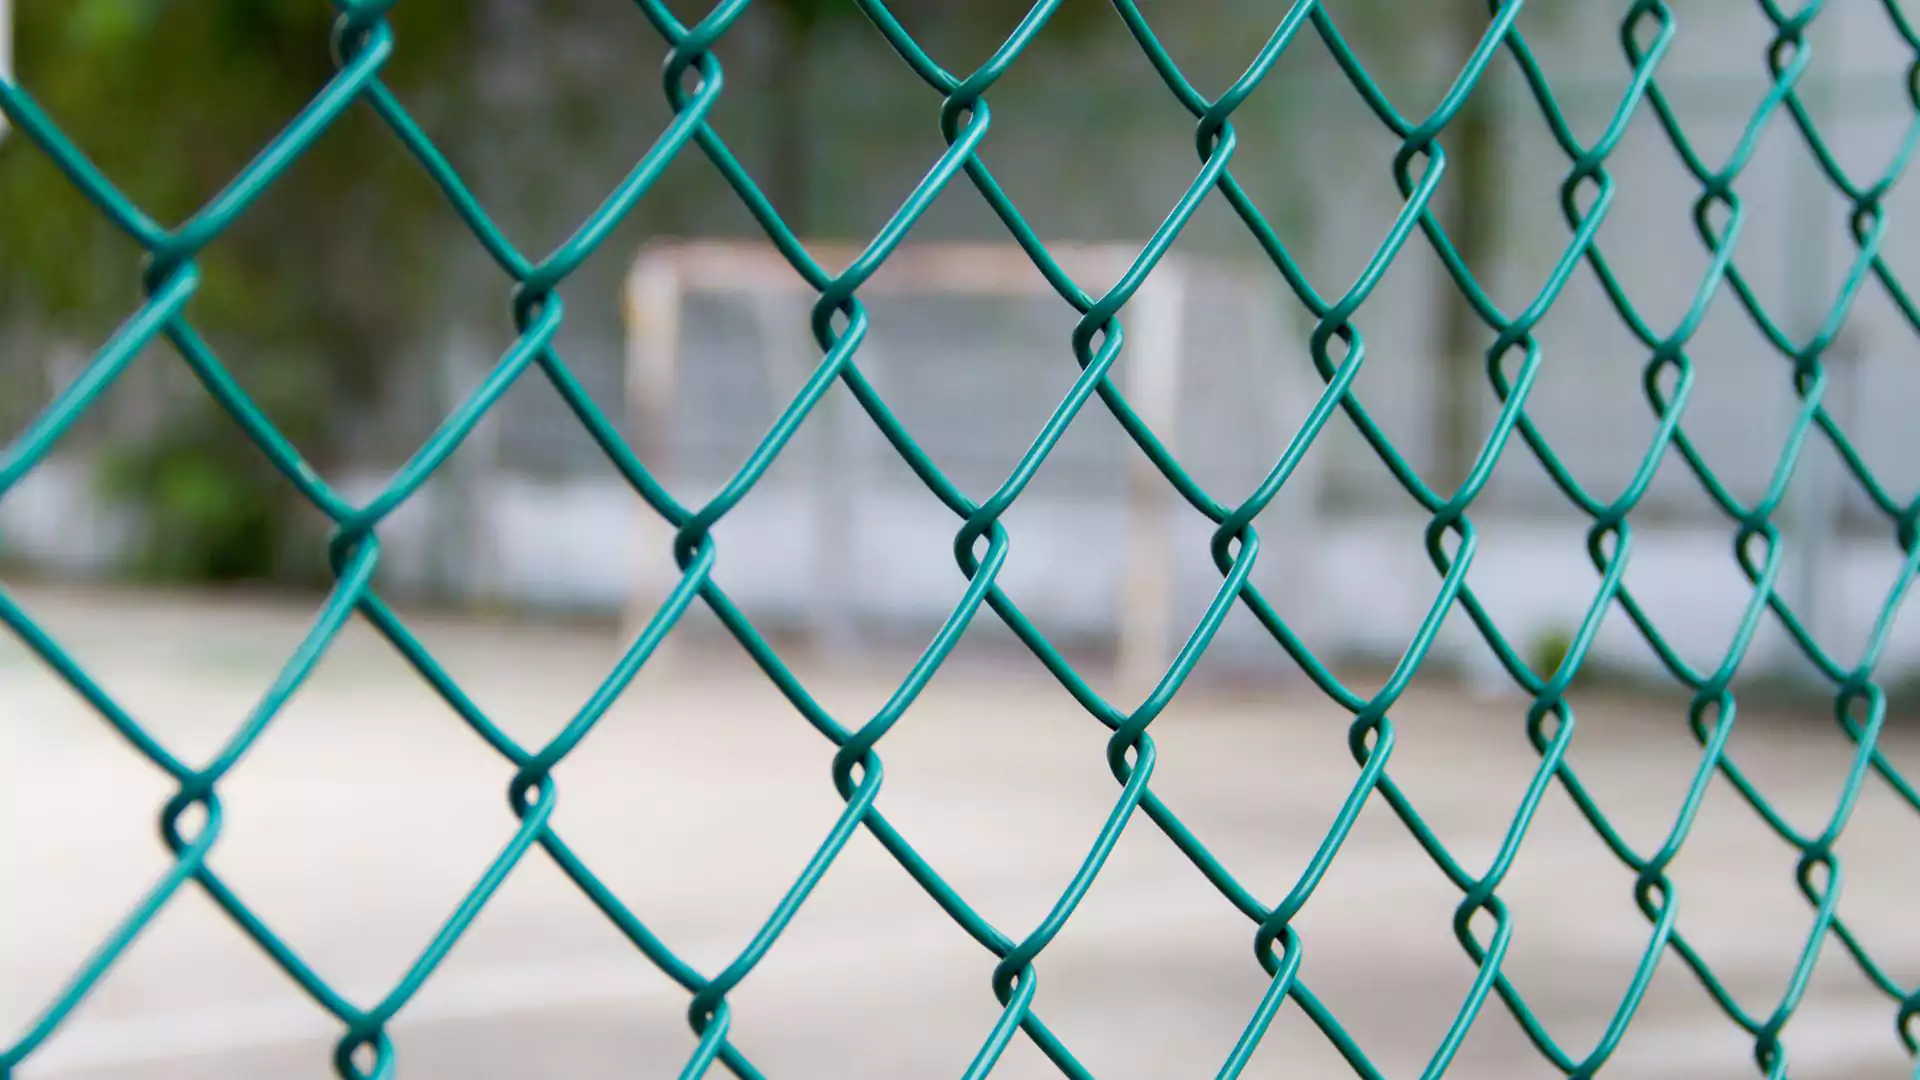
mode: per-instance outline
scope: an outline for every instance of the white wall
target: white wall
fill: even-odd
[[[793,492],[754,494],[717,529],[717,578],[752,617],[770,627],[815,627],[836,595],[875,633],[917,640],[951,609],[966,584],[950,553],[959,522],[930,498],[868,496],[859,502],[838,559],[822,551],[813,513]],[[643,575],[669,572],[662,529],[644,527],[638,499],[614,480],[554,482],[497,474],[473,511],[480,540],[470,591],[479,598],[538,608],[619,612],[641,594]],[[1331,656],[1398,656],[1433,601],[1440,579],[1425,556],[1420,519],[1329,517],[1268,527],[1255,577],[1312,647]],[[1057,500],[1020,502],[1008,521],[1013,543],[1001,584],[1044,630],[1066,641],[1105,640],[1118,620],[1125,516],[1120,505]],[[1481,516],[1481,547],[1468,580],[1519,649],[1577,625],[1599,586],[1577,521]],[[1751,591],[1732,558],[1732,526],[1640,527],[1626,581],[1689,662],[1708,670],[1717,664]],[[81,570],[110,554],[112,536],[58,463],[0,504],[0,534],[18,553]],[[1900,567],[1890,537],[1851,539],[1830,549],[1823,569],[1824,602],[1813,618],[1817,634],[1851,664]],[[1177,633],[1184,636],[1220,580],[1207,558],[1208,523],[1188,512],[1175,528]],[[388,584],[418,585],[431,568],[431,490],[382,526]],[[1608,615],[1592,656],[1597,663],[1658,676],[1658,662],[1623,615]],[[1218,648],[1236,666],[1284,672],[1289,664],[1251,619],[1237,613],[1224,628]],[[1493,678],[1492,657],[1460,615],[1443,632],[1443,648]],[[1920,666],[1920,627],[1906,619],[1895,627],[1880,670],[1893,674]],[[1760,666],[1785,655],[1788,642],[1765,615],[1752,660]],[[380,478],[369,476],[343,486],[349,494],[370,492]]]

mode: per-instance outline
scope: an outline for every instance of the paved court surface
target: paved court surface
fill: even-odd
[[[365,1004],[390,986],[511,832],[505,766],[365,628],[355,628],[224,787],[228,821],[214,864],[318,969]],[[559,772],[559,827],[664,938],[709,972],[742,948],[841,809],[829,779],[830,750],[733,649],[690,647],[648,672]],[[1015,937],[1038,922],[1082,858],[1117,789],[1102,760],[1105,733],[1030,661],[968,646],[882,745],[888,775],[881,805],[967,898]],[[735,1002],[736,1040],[774,1077],[958,1076],[997,1017],[986,955],[867,836],[859,835]],[[535,851],[393,1028],[402,1077],[671,1077],[693,1047],[682,991],[656,974]],[[12,1039],[166,864],[153,825],[169,786],[9,638],[0,653],[0,1037]],[[1141,817],[1067,929],[1039,961],[1041,1012],[1101,1078],[1213,1076],[1264,989],[1248,923]],[[72,1078],[324,1078],[336,1027],[196,893],[184,893],[20,1076]],[[1160,721],[1157,790],[1267,902],[1285,894],[1354,777],[1341,713],[1301,684],[1229,687],[1205,671]],[[1449,928],[1458,895],[1377,799],[1301,920],[1306,978],[1391,1078],[1419,1076],[1474,973]],[[199,761],[240,719],[304,629],[298,604],[199,601],[28,588],[19,598],[177,752]],[[1508,970],[1562,1043],[1583,1050],[1607,1023],[1649,931],[1632,902],[1632,881],[1558,792],[1545,803],[1503,891],[1516,923]],[[1718,780],[1676,869],[1682,926],[1750,1010],[1765,1013],[1780,993],[1812,917],[1793,884],[1794,855]],[[1536,762],[1521,733],[1523,705],[1417,686],[1399,710],[1393,774],[1470,867],[1489,859]],[[419,630],[484,707],[529,740],[565,722],[618,652],[607,632],[421,618]],[[1650,847],[1668,826],[1698,752],[1673,700],[1586,697],[1570,760],[1635,843]],[[1842,843],[1845,913],[1898,979],[1920,979],[1920,821],[1873,780]],[[1824,953],[1800,1016],[1785,1030],[1794,1077],[1864,1080],[1913,1074],[1892,1032],[1893,1009],[1834,946]],[[1608,1077],[1751,1077],[1750,1045],[1675,960],[1665,961]],[[1745,702],[1731,752],[1803,829],[1829,813],[1851,749],[1823,712]],[[1496,999],[1473,1028],[1450,1077],[1553,1077]],[[1351,1075],[1302,1013],[1285,1008],[1248,1075],[1311,1078]],[[910,658],[903,651],[855,671],[799,665],[827,704],[852,717],[875,709]],[[1042,1056],[1017,1039],[995,1076],[1052,1076]],[[1889,732],[1894,759],[1920,773],[1920,730]]]

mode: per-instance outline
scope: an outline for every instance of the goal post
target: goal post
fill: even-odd
[[[683,396],[689,340],[689,307],[699,296],[729,298],[724,322],[733,338],[754,341],[735,350],[758,352],[750,367],[783,399],[819,361],[818,348],[804,331],[816,294],[770,243],[704,239],[654,242],[637,254],[625,286],[627,404],[639,453],[670,488],[687,472],[678,452],[687,425],[714,421],[689,416]],[[1165,668],[1183,630],[1176,625],[1175,518],[1183,511],[1178,495],[1146,456],[1136,450],[1126,454],[1123,506],[1113,518],[1123,530],[1117,571],[1106,585],[1118,607],[1108,638],[1126,692],[1143,693]],[[848,451],[850,427],[867,421],[839,395],[829,395],[808,422],[829,430],[794,463],[801,470],[799,522],[813,533],[805,545],[811,562],[795,602],[805,605],[802,633],[829,652],[854,647],[858,567],[848,557],[863,483],[859,455]],[[1194,277],[1208,268],[1171,254],[1149,276],[1123,312],[1128,338],[1113,375],[1133,408],[1169,448],[1179,455],[1189,353],[1205,335],[1190,313]],[[940,302],[1005,301],[1061,305],[1025,252],[1013,243],[931,243],[905,244],[859,292],[867,299],[918,297]],[[672,526],[644,506],[639,509],[637,575],[624,618],[628,635],[637,634],[678,580],[677,571],[661,554],[671,547]],[[1140,249],[1126,244],[1050,247],[1065,271],[1095,293],[1123,276]],[[822,243],[807,249],[829,267],[845,266],[860,254],[858,248]],[[864,367],[875,348],[872,335],[859,356]],[[1277,327],[1271,312],[1249,312]],[[1065,342],[1048,339],[1049,349],[1064,350]]]

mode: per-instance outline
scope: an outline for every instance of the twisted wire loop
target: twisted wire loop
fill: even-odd
[[[0,80],[0,109],[108,220],[145,250],[144,301],[0,457],[0,497],[27,475],[148,344],[163,339],[274,466],[336,526],[326,554],[336,582],[299,648],[208,764],[178,759],[1,589],[0,620],[176,786],[158,821],[173,864],[0,1059],[2,1077],[39,1049],[180,889],[194,883],[343,1029],[332,1056],[337,1074],[354,1080],[393,1077],[397,1061],[387,1029],[528,851],[538,846],[643,955],[685,989],[696,1046],[681,1075],[763,1075],[733,1042],[729,996],[767,955],[856,830],[869,832],[956,923],[996,958],[989,989],[1003,1009],[964,1075],[984,1078],[1020,1032],[1069,1077],[1092,1075],[1035,1010],[1040,958],[1094,884],[1124,830],[1142,813],[1253,926],[1253,957],[1271,981],[1217,1075],[1238,1076],[1284,1003],[1294,1001],[1361,1077],[1382,1074],[1300,975],[1304,942],[1295,924],[1372,797],[1382,798],[1460,893],[1452,928],[1478,972],[1422,1076],[1442,1076],[1490,996],[1497,996],[1544,1058],[1566,1077],[1593,1077],[1618,1048],[1662,955],[1675,953],[1751,1043],[1762,1075],[1787,1076],[1785,1029],[1830,936],[1893,1004],[1893,1034],[1910,1054],[1920,1049],[1920,988],[1901,986],[1837,911],[1842,866],[1834,847],[1870,772],[1918,813],[1920,792],[1877,748],[1887,702],[1874,670],[1920,559],[1920,501],[1892,496],[1825,405],[1824,358],[1861,289],[1875,281],[1917,334],[1920,312],[1882,255],[1886,198],[1920,145],[1920,36],[1893,0],[1880,4],[1905,49],[1912,122],[1881,175],[1864,184],[1841,167],[1798,93],[1813,52],[1807,33],[1828,2],[1811,0],[1794,12],[1757,0],[1774,33],[1765,57],[1772,77],[1735,147],[1716,169],[1699,156],[1677,120],[1657,75],[1679,23],[1664,0],[1633,0],[1618,28],[1630,79],[1598,137],[1580,142],[1516,21],[1526,0],[1489,0],[1486,31],[1437,106],[1417,121],[1397,111],[1321,4],[1297,0],[1239,78],[1213,99],[1196,90],[1132,0],[1112,6],[1166,88],[1194,118],[1198,170],[1183,194],[1114,286],[1096,297],[1059,264],[1001,187],[979,147],[993,120],[988,93],[1054,16],[1061,0],[1040,0],[983,64],[962,76],[938,64],[880,0],[853,0],[892,49],[936,94],[944,152],[855,260],[834,275],[808,253],[709,121],[726,83],[718,48],[751,0],[724,0],[690,24],[656,0],[636,5],[668,47],[660,84],[674,117],[630,172],[563,243],[536,261],[515,248],[380,75],[396,48],[385,14],[398,0],[335,0],[334,77],[226,186],[179,226],[161,226],[118,190],[19,85]],[[202,279],[196,259],[357,101],[375,110],[509,280],[515,339],[485,379],[364,506],[351,505],[318,474],[238,385],[186,313]],[[301,958],[207,862],[224,824],[219,788],[356,613],[378,630],[473,731],[516,768],[506,795],[519,826],[401,978],[373,1005],[353,1003]],[[382,521],[408,500],[530,368],[548,380],[640,499],[671,524],[679,582],[561,732],[537,748],[514,741],[479,708],[372,587]],[[687,963],[602,881],[553,826],[555,767],[581,743],[696,600],[713,612],[805,720],[835,746],[830,778],[845,808],[749,944],[712,976]],[[732,479],[702,506],[681,504],[643,464],[559,353],[562,286],[689,147],[706,158],[817,297],[809,320],[822,358]],[[845,386],[900,457],[958,519],[951,552],[968,588],[891,697],[865,722],[847,724],[819,704],[715,580],[715,527],[762,479],[816,404],[837,384]],[[1001,619],[1110,735],[1105,755],[1119,791],[1085,858],[1042,921],[1019,936],[996,927],[969,904],[877,809],[885,769],[878,748],[984,607]],[[1077,318],[1069,343],[1079,375],[1000,486],[976,502],[935,465],[864,375],[856,359],[870,322],[859,294],[937,197],[963,175]],[[1013,540],[1002,519],[1077,417],[1095,397],[1179,494],[1215,526],[1209,546],[1222,583],[1170,665],[1139,704],[1128,709],[1099,695],[998,583]],[[1325,388],[1283,453],[1246,500],[1228,506],[1198,485],[1109,377],[1126,341],[1120,314],[1209,195],[1224,198],[1314,321],[1308,347]],[[1158,751],[1150,731],[1236,604],[1245,607],[1322,691],[1352,714],[1347,741],[1358,771],[1330,829],[1289,892],[1268,905],[1235,876],[1150,786]],[[1424,543],[1440,583],[1417,632],[1380,690],[1367,697],[1337,679],[1250,579],[1262,543],[1255,524],[1336,413],[1345,414],[1427,518]],[[1235,112],[1308,30],[1399,145],[1390,165],[1403,205],[1352,286],[1331,299],[1316,289],[1233,170]],[[1556,1040],[1502,967],[1513,927],[1499,890],[1543,798],[1557,784],[1632,876],[1632,897],[1651,927],[1641,957],[1600,1038],[1578,1054]],[[1494,858],[1477,874],[1449,851],[1387,770],[1397,735],[1390,714],[1457,605],[1530,701],[1523,729],[1540,760]],[[1450,495],[1428,486],[1377,425],[1352,386],[1368,351],[1357,317],[1387,268],[1418,234],[1494,337],[1483,361],[1501,408],[1466,477]],[[1568,165],[1559,190],[1570,239],[1531,302],[1510,315],[1486,293],[1434,214],[1448,126],[1502,52],[1513,61]],[[1799,855],[1794,879],[1814,911],[1787,988],[1765,1016],[1745,1010],[1676,925],[1678,890],[1669,873],[1716,773]],[[1628,844],[1566,760],[1577,719],[1566,695],[1608,611],[1622,610],[1674,679],[1692,692],[1686,719],[1703,751],[1669,833],[1650,854]],[[1467,582],[1479,542],[1470,510],[1515,435],[1589,522],[1585,548],[1601,582],[1556,670],[1533,671]],[[1525,408],[1543,358],[1535,328],[1584,264],[1647,356],[1641,382],[1657,426],[1626,486],[1608,502],[1577,481]],[[1824,439],[1891,529],[1904,561],[1859,658],[1849,666],[1822,646],[1777,586],[1782,542],[1774,517],[1808,439]],[[1848,209],[1857,255],[1816,331],[1796,342],[1758,299],[1733,259],[1747,211],[1736,187],[1762,136],[1784,114]],[[1813,836],[1793,828],[1725,751],[1738,711],[1731,683],[1769,613],[1834,689],[1833,714],[1857,752],[1828,822]],[[1753,590],[1717,668],[1705,672],[1682,660],[1624,580],[1635,537],[1629,517],[1671,451],[1733,525],[1733,555]],[[1781,357],[1799,408],[1765,492],[1750,504],[1737,499],[1696,450],[1682,422],[1696,377],[1687,348],[1724,286]],[[1631,119],[1649,109],[1698,189],[1692,220],[1710,261],[1683,315],[1664,335],[1635,306],[1596,238],[1618,188],[1606,165]]]

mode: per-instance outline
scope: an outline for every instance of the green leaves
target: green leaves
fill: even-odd
[[[295,166],[196,258],[202,282],[185,312],[265,410],[322,467],[336,462],[347,449],[340,416],[377,400],[398,367],[392,361],[441,319],[431,303],[432,269],[461,235],[419,170],[365,106],[357,104],[300,156]],[[21,5],[16,54],[18,82],[116,186],[164,227],[178,227],[229,182],[337,73],[329,45],[335,10],[316,0],[76,0]],[[158,431],[110,431],[103,490],[144,523],[140,568],[153,574],[194,578],[277,574],[303,521],[268,461],[249,450],[226,417],[192,404],[171,401]],[[0,317],[41,340],[93,347],[140,302],[139,249],[104,220],[36,145],[19,136],[0,146]],[[394,33],[407,41],[407,61],[381,74],[402,95],[425,86],[442,106],[472,96],[476,67],[467,61],[477,37],[469,5],[453,0],[412,0],[393,13]],[[30,366],[40,357],[19,355],[0,362]]]
[[[67,38],[73,48],[92,52],[125,48],[137,42],[140,35],[151,28],[167,5],[130,0],[72,0],[67,27]]]

